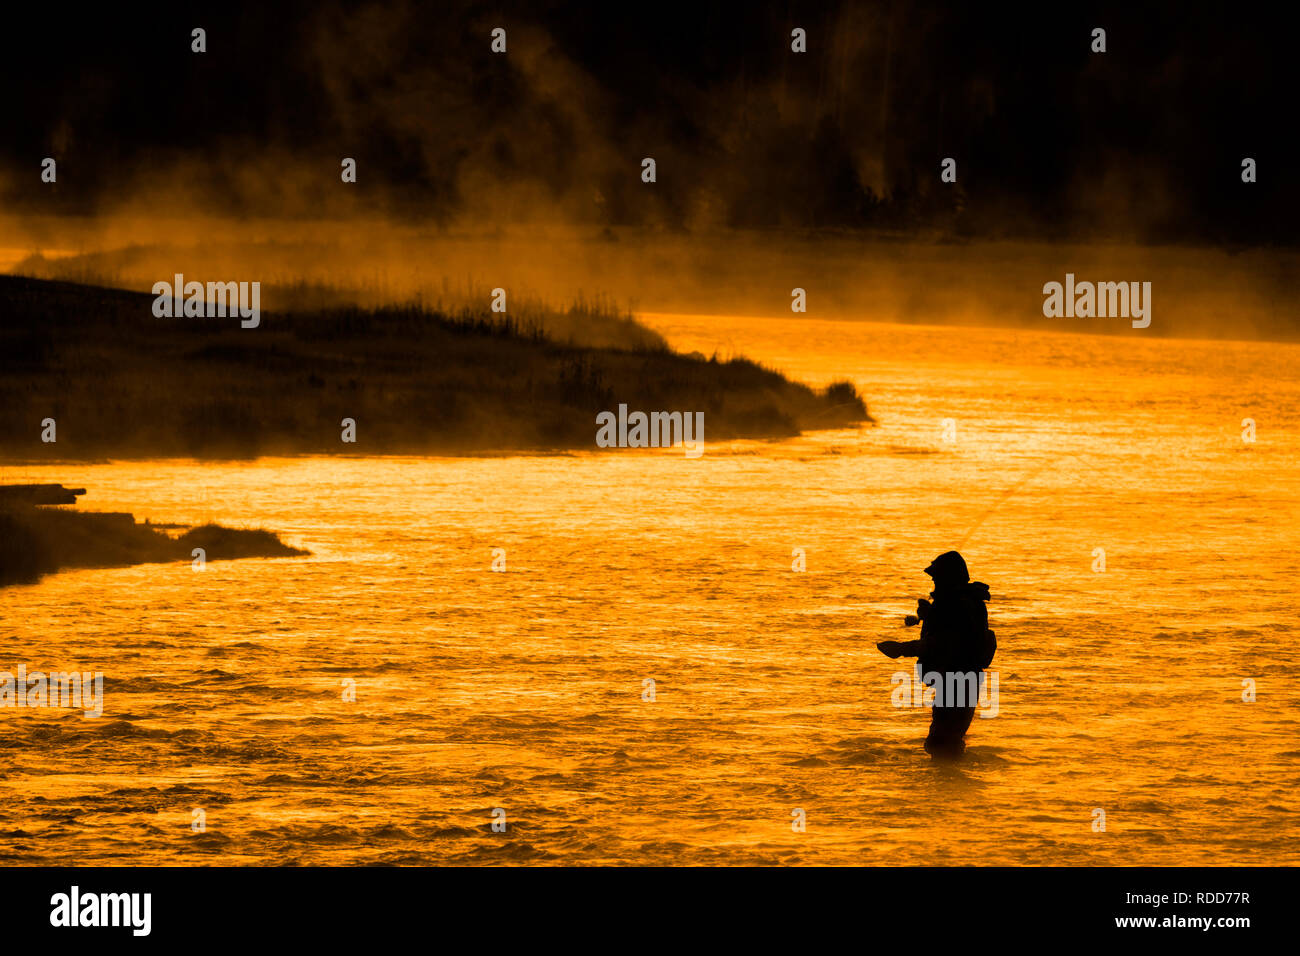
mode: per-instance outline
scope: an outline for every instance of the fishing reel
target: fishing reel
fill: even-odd
[[[928,612],[932,605],[927,599],[918,599],[917,610],[916,615],[906,615],[904,621],[904,626],[910,627],[918,624],[925,620]]]

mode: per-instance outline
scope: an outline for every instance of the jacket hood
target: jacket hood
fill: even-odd
[[[970,581],[969,574],[965,561],[957,551],[950,551],[936,557],[924,571],[931,576],[937,584],[964,584]]]

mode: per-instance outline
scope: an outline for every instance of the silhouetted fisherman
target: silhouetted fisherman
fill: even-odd
[[[922,679],[935,681],[936,697],[925,748],[934,757],[957,757],[965,751],[964,736],[973,718],[983,671],[991,662],[996,650],[996,640],[988,625],[986,602],[990,599],[989,586],[980,582],[971,582],[965,561],[957,551],[949,551],[936,558],[924,571],[934,580],[933,601],[918,600],[917,614],[905,617],[906,626],[922,623],[920,639],[907,642],[883,641],[877,644],[878,649],[891,658],[917,656]]]

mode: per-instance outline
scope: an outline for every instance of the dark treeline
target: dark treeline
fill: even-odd
[[[174,189],[218,212],[260,216],[373,215],[444,224],[546,216],[583,224],[677,229],[868,228],[974,236],[1106,237],[1236,244],[1293,243],[1298,186],[1287,131],[1294,115],[1289,26],[1270,7],[1210,6],[1178,2],[995,6],[960,2],[925,4],[863,0],[702,4],[685,11],[648,4],[554,2],[324,5],[301,1],[278,4],[209,4],[132,13],[38,7],[0,37],[0,69],[7,75],[6,134],[0,142],[0,198],[20,212],[104,212],[133,197],[164,212]],[[342,156],[358,159],[358,183],[349,191],[338,188]],[[59,182],[42,188],[38,161],[47,154],[59,160]],[[951,156],[959,166],[956,186],[939,182],[939,160]],[[648,187],[638,175],[645,155],[658,161],[658,182]],[[488,51],[494,26],[508,30],[507,55]],[[190,29],[206,29],[208,53],[190,53]],[[1258,183],[1241,183],[1241,160],[1258,160]],[[807,54],[789,51],[793,27],[807,30]],[[1107,29],[1107,53],[1090,52],[1092,28]]]

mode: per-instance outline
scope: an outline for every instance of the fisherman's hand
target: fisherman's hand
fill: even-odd
[[[900,657],[903,653],[903,647],[898,641],[882,641],[877,643],[877,648],[885,655],[893,659]]]
[[[920,623],[920,618],[915,615],[906,615],[904,621],[904,626],[909,627],[914,626]]]

